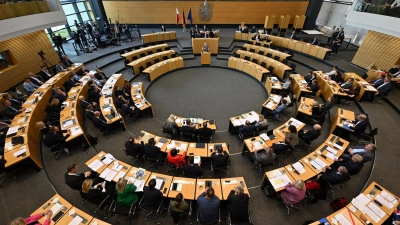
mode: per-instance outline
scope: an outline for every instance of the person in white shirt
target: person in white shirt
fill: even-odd
[[[337,74],[338,67],[336,66],[334,66],[332,71],[327,73],[324,74],[326,75],[333,76]]]
[[[327,36],[328,34],[328,39],[326,44],[330,44],[331,42],[333,33],[335,32],[336,26],[332,26],[334,27],[328,31]]]

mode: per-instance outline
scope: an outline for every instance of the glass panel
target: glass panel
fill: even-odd
[[[86,11],[87,10],[83,2],[80,2],[76,3],[78,8],[80,12],[82,11]]]
[[[77,31],[77,30],[76,26],[70,26],[71,33],[73,31]]]
[[[51,29],[53,32],[58,30],[66,28],[65,27],[65,25],[61,25],[61,26],[52,27]]]
[[[87,12],[83,12],[85,13],[80,13],[82,20],[83,21],[85,21],[90,20],[90,19]]]
[[[70,26],[76,25],[75,24],[75,20],[76,20],[78,24],[79,22],[78,18],[76,14],[68,16],[67,17],[67,21],[69,25]]]
[[[68,29],[64,29],[60,30],[53,32],[56,36],[59,34],[63,37],[64,37],[68,39],[70,38],[69,34],[67,30]]]
[[[76,13],[74,8],[72,4],[65,4],[67,5],[62,5],[63,8],[66,15]]]

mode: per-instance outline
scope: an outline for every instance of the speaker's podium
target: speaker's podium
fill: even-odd
[[[211,52],[207,52],[201,51],[201,64],[204,65],[209,65],[211,60]]]

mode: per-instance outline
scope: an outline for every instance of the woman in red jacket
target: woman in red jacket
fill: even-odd
[[[185,159],[186,155],[186,151],[184,149],[182,155],[178,154],[178,152],[176,148],[172,148],[174,149],[170,149],[167,155],[167,158],[168,162],[174,165],[179,168],[182,168],[185,163],[186,165],[186,161]]]
[[[28,224],[37,225],[43,225],[37,221],[39,220],[39,219],[46,215],[46,218],[43,224],[44,225],[49,225],[51,224],[51,220],[52,212],[50,209],[49,211],[37,214],[24,219],[22,218],[17,218],[13,220],[10,224],[11,225],[24,225]]]

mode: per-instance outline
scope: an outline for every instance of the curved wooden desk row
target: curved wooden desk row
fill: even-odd
[[[243,125],[245,125],[246,120],[248,120],[252,123],[255,121],[259,121],[259,118],[260,114],[254,111],[250,111],[252,112],[243,113],[243,114],[238,116],[230,117],[229,124],[229,132],[232,134],[236,133],[237,129],[238,128]]]
[[[307,89],[308,84],[305,80],[304,77],[299,74],[292,74],[289,76],[293,78],[293,79],[290,87],[294,95],[295,93],[296,97],[296,101],[297,100],[301,97],[303,93],[312,93],[312,91]],[[319,96],[321,92],[320,90],[319,93],[317,92],[316,96]]]
[[[166,51],[155,53],[138,59],[129,63],[128,66],[132,66],[135,74],[139,74],[140,72],[139,68],[141,67],[145,68],[143,69],[150,67],[146,64],[150,63],[151,65],[155,63],[155,61],[153,60],[157,59],[160,61],[164,60],[163,57],[165,56],[169,58],[171,58],[171,55],[175,54],[175,51],[173,50],[166,50]]]
[[[242,59],[231,56],[228,61],[228,67],[237,69],[247,73],[251,75],[261,82],[263,77],[263,74],[268,73],[270,72],[265,68],[255,63]]]
[[[341,88],[339,84],[338,84],[334,81],[330,81],[326,80],[326,79],[328,75],[326,75],[321,71],[314,71],[314,73],[318,76],[316,76],[319,88],[321,92],[325,99],[327,99],[332,96],[336,95],[341,96],[347,96],[347,94],[343,92],[341,92]]]
[[[385,74],[387,73],[381,70],[378,70],[368,69],[367,73],[368,77],[365,79],[368,81],[375,80],[379,78],[384,74]]]
[[[366,223],[361,219],[361,215],[365,216],[369,222],[375,225],[382,224],[391,216],[394,210],[400,204],[395,198],[396,196],[380,185],[373,181],[365,190],[356,197],[352,199],[352,201],[343,208],[322,219],[310,224],[313,225],[317,225],[325,223],[335,224],[335,222],[341,224],[348,224],[363,225]],[[374,201],[378,201],[381,205],[378,204]]]
[[[242,184],[246,193],[249,194],[245,181],[243,177],[238,177],[219,179],[201,179],[180,177],[176,177],[164,174],[151,172],[144,169],[135,167],[114,158],[113,156],[102,151],[85,163],[87,166],[100,174],[100,177],[104,177],[106,181],[117,181],[122,177],[129,181],[133,181],[136,186],[137,184],[139,191],[145,185],[147,186],[149,181],[154,178],[163,183],[161,186],[160,191],[162,191],[164,197],[171,198],[175,198],[178,193],[182,193],[186,200],[196,200],[199,195],[205,191],[205,181],[211,181],[216,195],[222,200],[226,200],[231,190],[237,185]],[[140,170],[144,172],[144,176],[138,178],[137,173]],[[173,184],[177,184],[177,190],[172,190]],[[107,164],[104,162],[108,160]]]
[[[353,72],[345,72],[342,77],[346,81],[351,78],[355,79],[354,80],[352,88],[353,86],[354,88],[357,84],[360,88],[360,92],[358,96],[356,98],[359,102],[365,92],[369,92],[376,93],[377,91],[374,87],[360,76]]]
[[[112,74],[114,75],[110,76],[104,85],[102,91],[102,95],[100,99],[99,100],[99,104],[102,114],[105,118],[108,123],[111,124],[116,122],[120,122],[123,126],[125,131],[126,125],[122,116],[118,114],[116,107],[114,103],[114,99],[116,98],[114,90],[116,86],[121,87],[123,87],[124,82],[124,78],[122,74]]]
[[[60,215],[59,219],[55,222],[51,221],[51,224],[58,225],[80,224],[91,225],[112,225],[93,217],[79,209],[74,206],[63,198],[58,194],[56,194],[31,214],[32,216],[51,210],[53,211],[52,220],[56,215]],[[45,216],[38,220],[39,224],[43,224],[45,220]]]
[[[170,71],[175,69],[184,67],[183,57],[179,56],[177,57],[176,57],[161,61],[161,62],[154,64],[151,66],[145,69],[142,73],[150,74],[149,75],[150,82],[154,81],[156,78]]]
[[[246,56],[250,57],[250,60],[256,59],[258,62],[256,62],[260,65],[263,61],[264,62],[266,63],[266,67],[272,66],[274,69],[273,73],[279,77],[279,78],[283,79],[285,75],[285,72],[288,71],[292,70],[292,68],[278,61],[266,56],[257,54],[258,53],[253,53],[246,51],[241,50],[237,50],[236,54],[239,54],[241,58],[244,58]]]
[[[235,32],[235,40],[252,41],[256,41],[252,39],[255,35],[255,33],[249,33]],[[267,36],[268,36],[270,35],[262,34],[260,35],[261,39],[263,39]],[[264,42],[267,43],[269,42]]]
[[[269,98],[262,104],[261,113],[263,115],[265,110],[269,110],[273,111],[279,104],[282,98],[280,95],[274,94],[269,94]]]
[[[355,118],[355,113],[352,111],[347,110],[340,108],[338,108],[335,114],[332,118],[331,123],[330,134],[335,133],[335,130],[338,129],[343,129],[350,132],[354,132],[353,131],[345,128],[345,121],[354,121],[356,117]]]
[[[135,56],[138,58],[142,57],[139,55],[141,54],[149,55],[150,50],[153,53],[151,54],[157,53],[157,50],[160,49],[163,51],[165,51],[168,46],[168,44],[160,44],[158,45],[150,46],[142,48],[132,51],[122,54],[121,57],[125,57],[125,60],[129,60],[131,62],[135,60],[131,59]]]
[[[26,101],[23,106],[27,110],[14,117],[7,135],[4,148],[4,157],[7,162],[5,167],[9,167],[28,159],[32,160],[38,171],[42,167],[42,163],[40,159],[39,144],[39,131],[36,127],[36,123],[43,120],[46,114],[45,109],[48,105],[49,99],[53,96],[52,91],[52,85],[55,84],[58,86],[62,87],[63,83],[69,79],[70,72],[62,72],[55,75],[38,88]],[[12,137],[22,136],[24,140],[23,144],[12,145]],[[83,64],[76,63],[74,66],[68,69],[78,71]],[[15,133],[15,129],[19,130]]]
[[[202,128],[203,122],[207,122],[207,127],[214,131],[214,133],[217,128],[216,122],[215,120],[208,120],[201,118],[185,118],[180,116],[176,116],[172,114],[171,115],[171,116],[175,116],[175,121],[178,126],[178,127],[182,127],[183,121],[189,120],[189,119],[191,120],[191,124],[195,124],[195,126],[196,130]],[[209,122],[211,121],[211,123]]]
[[[280,51],[265,47],[263,47],[255,45],[248,44],[244,44],[243,47],[245,47],[247,51],[250,51],[250,49],[253,49],[257,54],[266,56],[268,52],[269,53],[273,55],[269,58],[275,58],[273,57],[277,56],[281,59],[279,61],[281,62],[286,59],[287,59],[292,56],[291,55]],[[262,54],[258,53],[261,51],[265,52]]]
[[[192,38],[192,42],[193,54],[200,54],[204,45],[206,42],[209,47],[211,54],[218,54],[219,38]]]
[[[156,42],[163,41],[176,40],[176,32],[174,31],[170,31],[168,32],[160,32],[147,34],[143,34],[141,35],[143,44],[144,43]]]
[[[144,95],[143,82],[133,82],[131,86],[131,95],[132,99],[134,102],[136,107],[138,107],[141,111],[148,110],[150,113],[152,118],[153,116],[154,118],[154,112],[151,103],[147,101],[147,100]]]

